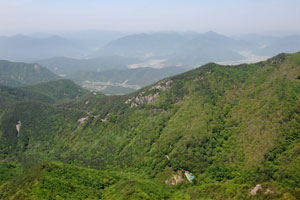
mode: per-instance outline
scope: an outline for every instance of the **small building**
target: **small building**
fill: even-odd
[[[193,174],[188,172],[189,171],[185,171],[185,175],[189,182],[192,182],[194,178],[195,178]]]

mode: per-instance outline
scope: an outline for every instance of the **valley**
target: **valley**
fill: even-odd
[[[300,200],[300,2],[296,0],[212,1],[184,0],[145,1],[127,0],[102,1],[92,0],[87,1],[55,0],[49,1],[27,0],[0,0],[0,200],[206,200]]]
[[[56,80],[28,86],[1,86],[0,117],[0,166],[0,199],[51,199],[55,198],[72,199],[260,199],[296,199],[300,197],[299,163],[300,97],[300,53],[280,54],[267,60],[252,64],[224,65],[210,63],[189,71],[168,77],[125,95],[105,95],[101,93],[92,93],[83,89],[70,80]],[[194,176],[192,181],[186,178]],[[21,124],[17,132],[17,124]]]

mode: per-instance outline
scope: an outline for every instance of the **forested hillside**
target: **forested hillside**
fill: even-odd
[[[18,86],[35,84],[43,82],[58,80],[60,78],[59,77],[46,68],[43,67],[37,64],[30,64],[18,62],[12,62],[4,60],[0,60],[0,84],[2,85],[13,86]]]
[[[75,99],[55,104],[43,100],[39,97],[34,101],[26,101],[26,94],[23,101],[13,99],[7,102],[8,107],[0,114],[0,148],[1,164],[0,179],[3,184],[0,188],[1,199],[13,198],[50,199],[56,198],[73,199],[101,198],[106,199],[300,199],[300,193],[300,53],[294,54],[281,54],[266,61],[254,64],[245,64],[234,66],[223,66],[211,63],[185,73],[165,79],[128,95],[116,96],[107,96],[100,94],[87,94]],[[192,173],[195,178],[189,182],[184,173]],[[34,93],[41,93],[38,86],[28,90]],[[256,185],[257,191],[252,191]]]

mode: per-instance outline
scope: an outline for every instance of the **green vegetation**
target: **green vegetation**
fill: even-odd
[[[51,104],[58,103],[62,103],[83,96],[88,93],[88,91],[78,86],[70,80],[59,80],[45,83],[41,83],[36,85],[21,87],[13,87],[0,85],[0,94],[1,98],[0,105],[0,113],[5,111],[5,109],[17,103],[24,102],[29,102],[27,103],[35,102],[39,102]]]
[[[17,103],[7,101],[10,106],[1,114],[0,135],[0,154],[3,162],[12,163],[17,167],[12,176],[3,176],[2,180],[9,180],[23,170],[31,170],[33,174],[27,172],[2,185],[0,192],[4,194],[3,198],[70,199],[100,198],[105,199],[300,199],[299,173],[300,159],[300,79],[300,53],[294,54],[282,54],[263,62],[248,65],[222,66],[211,63],[191,71],[166,79],[128,95],[118,96],[106,96],[102,94],[88,94],[76,99],[57,104],[39,100],[33,101],[18,99]],[[184,176],[185,169],[195,176],[193,183],[189,183]],[[262,185],[255,195],[250,196],[250,191],[258,184]],[[18,121],[23,122],[20,132],[15,131]],[[42,161],[48,161],[45,168],[50,170],[36,170],[46,163]],[[38,95],[42,90],[36,90],[33,86],[31,91]],[[76,188],[83,188],[73,191],[70,184]],[[50,162],[56,159],[62,163]],[[50,95],[42,94],[47,97],[54,98]]]
[[[11,62],[4,60],[0,60],[0,85],[15,86],[30,85],[39,83],[44,82],[57,80],[60,78],[46,68],[39,66],[41,65],[35,64],[29,64],[17,62]]]
[[[81,71],[73,73],[67,76],[69,78],[73,80],[77,83],[85,88],[96,91],[101,91],[102,93],[111,95],[114,94],[127,94],[136,90],[140,88],[154,83],[164,78],[178,74],[188,70],[187,68],[179,67],[168,67],[160,69],[156,69],[148,67],[144,68],[130,69],[113,69],[99,72],[93,71]]]
[[[48,96],[56,101],[60,101],[69,100],[73,99],[78,98],[88,93],[88,91],[75,84],[73,81],[64,79],[63,80],[59,80],[45,83],[41,83],[36,85],[28,86],[25,88],[31,91],[35,91],[41,94]]]
[[[142,198],[147,199],[164,199],[170,195],[167,191],[167,187],[161,184],[157,184],[154,182],[145,178],[141,179],[141,175],[130,173],[124,173],[112,170],[105,170],[101,171],[90,169],[86,169],[82,168],[55,162],[42,162],[27,170],[25,174],[20,176],[16,179],[8,184],[2,186],[0,197],[2,199],[73,199],[115,199],[123,196],[123,195],[130,199]]]

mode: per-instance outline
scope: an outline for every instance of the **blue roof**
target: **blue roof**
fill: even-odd
[[[187,175],[190,180],[193,180],[194,178],[194,176],[188,173]]]

